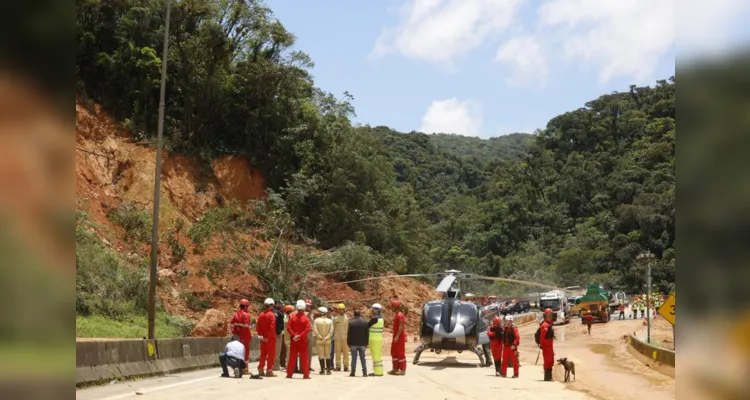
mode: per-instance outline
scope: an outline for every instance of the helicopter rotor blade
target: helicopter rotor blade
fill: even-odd
[[[515,283],[529,286],[533,286],[543,288],[554,290],[564,290],[554,286],[533,282],[513,279],[507,278],[491,277],[475,275],[471,278],[477,279],[495,281],[511,283]]]
[[[431,276],[435,276],[435,274],[406,274],[404,275],[398,275],[382,276],[365,278],[354,280],[339,282],[332,283],[332,285],[336,285],[354,283],[368,281],[386,279],[409,278],[420,277]]]

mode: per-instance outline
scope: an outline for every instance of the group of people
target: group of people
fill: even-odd
[[[383,364],[381,352],[384,323],[381,304],[372,304],[370,320],[364,320],[360,310],[353,310],[353,320],[348,318],[345,304],[338,304],[332,318],[327,307],[318,307],[316,316],[311,300],[298,300],[294,306],[284,305],[281,301],[268,298],[264,302],[265,307],[258,317],[256,329],[260,347],[260,353],[257,376],[273,377],[277,376],[274,372],[282,369],[282,365],[286,365],[286,377],[291,379],[294,373],[301,373],[304,379],[310,379],[313,344],[317,351],[321,375],[330,375],[332,370],[348,372],[351,357],[351,377],[356,376],[357,358],[362,363],[362,376],[383,376]],[[243,373],[249,373],[249,359],[252,336],[252,319],[248,311],[250,301],[242,299],[238,310],[230,322],[233,338],[219,358],[222,369],[222,377],[229,377],[228,367],[232,367],[236,377],[242,377]],[[400,311],[401,303],[395,300],[390,304],[396,314],[394,318],[391,351],[393,367],[389,375],[404,375],[406,370],[405,346],[407,337],[405,329],[405,315]],[[369,347],[373,363],[373,372],[368,375],[364,352]]]
[[[519,374],[519,361],[517,348],[519,344],[520,336],[518,329],[513,323],[513,317],[507,314],[502,321],[499,316],[494,317],[490,326],[487,330],[488,337],[490,338],[490,346],[495,368],[496,376],[507,377],[507,368],[509,362],[513,364],[514,373],[512,378],[518,378]]]

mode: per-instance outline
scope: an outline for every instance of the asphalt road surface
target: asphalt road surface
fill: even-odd
[[[414,352],[409,350],[407,356],[409,362],[406,376],[362,377],[350,377],[344,372],[334,372],[329,376],[321,376],[313,371],[311,380],[302,380],[300,374],[289,380],[281,376],[262,380],[219,378],[219,368],[78,390],[75,398],[85,400],[143,399],[180,400],[217,398],[226,399],[296,399],[357,400],[410,399],[485,399],[492,398],[535,399],[596,399],[619,400],[674,399],[674,379],[653,371],[628,355],[619,337],[638,328],[640,321],[613,321],[607,324],[595,325],[592,336],[585,335],[579,320],[575,319],[570,325],[557,327],[556,358],[567,357],[576,362],[576,382],[562,383],[562,369],[555,368],[555,382],[543,382],[542,359],[534,366],[537,353],[533,340],[536,324],[521,327],[522,341],[520,379],[494,377],[493,368],[477,368],[478,358],[472,353],[423,353],[417,366],[410,363]],[[389,351],[384,342],[384,361],[386,369],[390,369]],[[371,362],[368,358],[368,367],[371,372]]]

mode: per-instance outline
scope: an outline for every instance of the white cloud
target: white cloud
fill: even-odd
[[[400,10],[401,22],[398,27],[385,29],[377,39],[371,54],[374,57],[381,57],[389,53],[396,52],[406,57],[438,63],[449,63],[455,58],[471,51],[483,43],[489,36],[503,31],[511,25],[521,4],[527,0],[411,0]]]
[[[469,101],[460,101],[456,97],[452,98],[433,101],[422,119],[422,123],[419,131],[426,133],[453,133],[468,136],[481,136],[483,124],[481,106],[475,102]]]
[[[546,83],[546,78],[549,72],[547,65],[546,57],[542,48],[535,37],[530,35],[514,37],[501,46],[498,51],[495,60],[505,64],[510,65],[513,72],[506,82],[509,86],[518,87],[527,86],[535,83],[539,86],[544,86]]]
[[[561,40],[564,55],[578,62],[583,62],[596,65],[599,69],[600,81],[605,82],[615,77],[631,76],[639,83],[649,82],[659,62],[659,58],[668,52],[674,44],[675,36],[675,14],[676,0],[550,0],[541,5],[538,10],[540,27],[551,29],[545,32],[554,41]]]

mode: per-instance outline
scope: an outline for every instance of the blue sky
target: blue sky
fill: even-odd
[[[317,86],[336,95],[349,91],[354,97],[358,124],[387,125],[395,130],[456,133],[470,136],[491,137],[514,132],[529,132],[544,127],[549,119],[563,112],[575,109],[605,93],[628,90],[630,84],[651,85],[658,79],[666,79],[675,73],[675,0],[389,0],[375,1],[333,0],[267,0],[275,15],[298,39],[296,48],[309,54],[315,63],[313,73]],[[715,12],[714,25],[729,26],[725,19],[750,0],[712,0],[712,4],[733,4]],[[706,10],[692,14],[705,25]],[[702,44],[709,48],[723,37]]]

